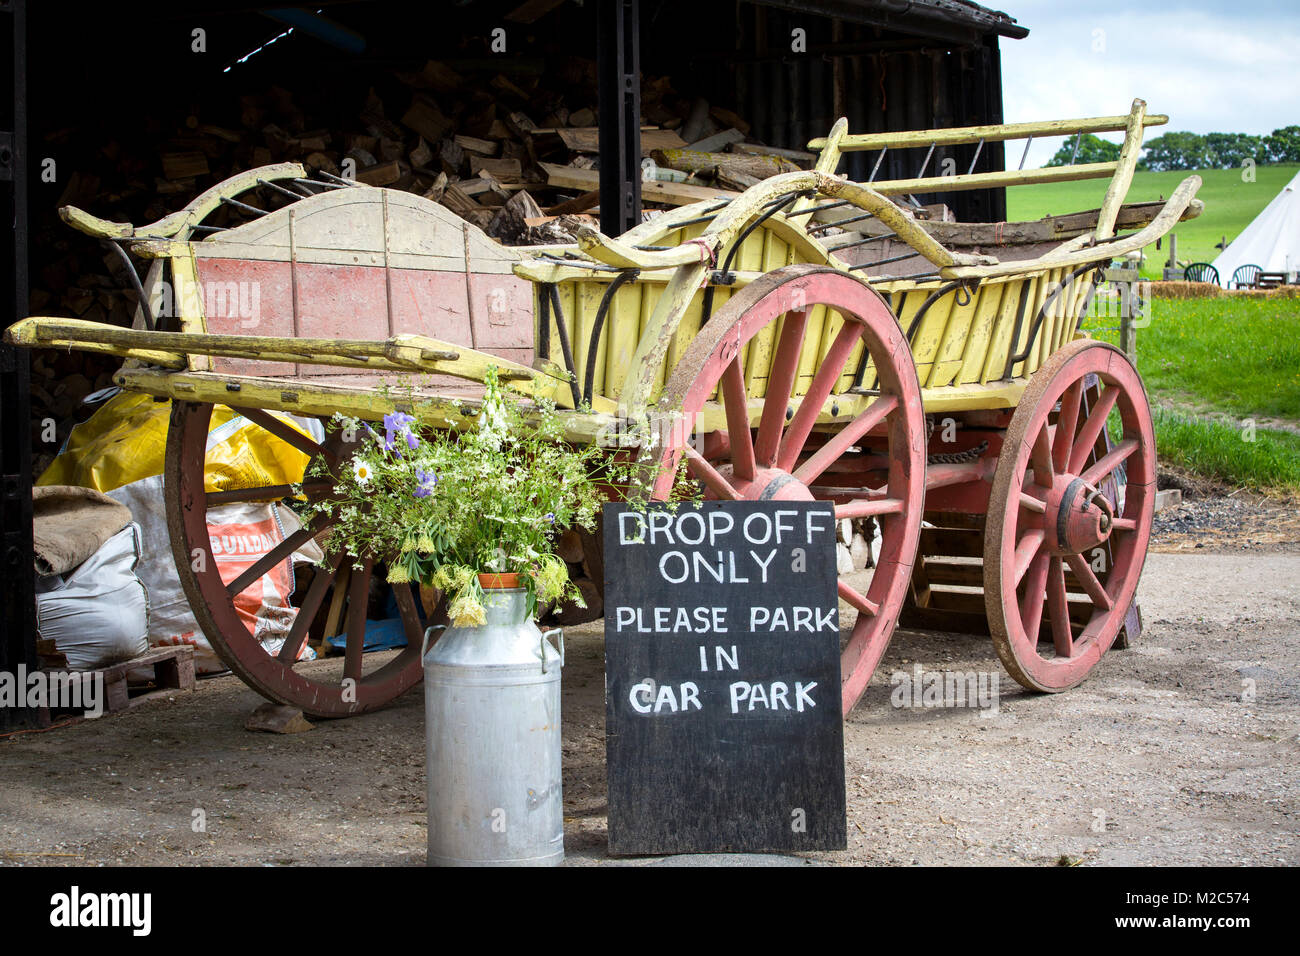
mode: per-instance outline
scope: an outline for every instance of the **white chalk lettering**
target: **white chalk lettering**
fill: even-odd
[[[811,510],[806,513],[806,523],[807,543],[812,544],[814,539],[814,535],[830,530],[834,526],[822,527],[820,523],[822,519],[833,519],[832,516],[822,512],[816,512]]]
[[[620,545],[645,544],[645,520],[640,514],[633,512],[620,512],[619,517],[619,523]],[[628,536],[628,523],[629,519],[636,524],[636,532],[634,537]]]
[[[644,714],[652,712],[653,706],[648,702],[643,704],[639,702],[638,698],[643,695],[648,698],[653,696],[655,690],[649,681],[642,681],[631,688],[629,695],[629,700],[633,708],[639,712]]]

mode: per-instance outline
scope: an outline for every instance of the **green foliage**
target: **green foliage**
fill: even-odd
[[[336,415],[331,426],[363,437],[360,448],[339,477],[333,495],[305,507],[309,516],[330,515],[337,521],[321,543],[329,555],[345,554],[387,562],[390,583],[419,582],[439,588],[449,597],[452,622],[465,627],[484,623],[483,593],[477,580],[478,572],[518,573],[528,593],[530,615],[538,601],[582,600],[554,546],[558,532],[568,527],[594,531],[603,500],[600,482],[630,489],[629,498],[643,497],[655,474],[640,463],[618,464],[597,444],[573,447],[563,442],[563,424],[553,405],[539,401],[537,413],[526,420],[518,402],[507,400],[494,369],[490,371],[477,427],[460,433],[449,428],[420,432],[415,416],[398,413],[385,416],[382,435],[360,420]],[[325,475],[325,465],[318,460],[309,467],[308,475]]]
[[[1075,164],[1110,162],[1118,160],[1121,150],[1121,145],[1102,139],[1094,134],[1084,134],[1080,140],[1077,156],[1074,151],[1075,137],[1069,138],[1046,164],[1047,167],[1068,166],[1073,158]]]
[[[1300,126],[1276,130],[1268,137],[1239,133],[1212,132],[1203,135],[1182,131],[1169,132],[1147,141],[1139,168],[1152,171],[1240,168],[1248,162],[1262,164],[1300,161]]]
[[[1158,454],[1161,459],[1217,480],[1258,489],[1300,491],[1300,434],[1264,426],[1271,419],[1300,425],[1300,299],[1228,297],[1178,300],[1158,299],[1148,304],[1150,325],[1137,331],[1138,365],[1155,411]],[[1098,339],[1116,342],[1115,319],[1088,318],[1084,327]]]
[[[1296,165],[1258,166],[1254,171],[1254,181],[1244,178],[1242,169],[1197,171],[1204,181],[1196,196],[1206,205],[1201,216],[1178,224],[1174,230],[1178,238],[1178,257],[1185,262],[1212,261],[1218,254],[1217,244],[1225,237],[1231,242],[1297,173]],[[1049,215],[1058,215],[1098,208],[1105,194],[1109,179],[1090,180],[1012,187],[1007,190],[1008,219],[1012,221],[1036,220]],[[1125,201],[1129,203],[1167,199],[1189,173],[1185,171],[1137,172]],[[1159,250],[1147,246],[1143,276],[1159,279],[1162,265],[1168,257],[1168,239]]]
[[[1190,132],[1173,131],[1146,141],[1141,167],[1154,171],[1179,170],[1191,170],[1212,167],[1205,145],[1204,137]]]
[[[1300,125],[1293,125],[1275,130],[1268,136],[1263,139],[1269,163],[1291,163],[1300,162]]]
[[[1157,409],[1155,415],[1156,445],[1161,459],[1196,473],[1234,485],[1262,491],[1300,492],[1300,436],[1286,431],[1260,428],[1249,434],[1232,424],[1189,416]]]
[[[1180,300],[1157,299],[1146,304],[1150,325],[1137,331],[1138,365],[1148,390],[1157,401],[1177,404],[1203,412],[1226,414],[1237,418],[1264,417],[1287,419],[1300,423],[1300,299],[1228,297]],[[1115,343],[1117,319],[1088,318],[1083,327],[1099,338]]]

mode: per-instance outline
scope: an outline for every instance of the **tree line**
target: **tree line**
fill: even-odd
[[[1143,154],[1138,163],[1137,169],[1155,171],[1240,168],[1248,159],[1258,165],[1300,162],[1300,125],[1290,125],[1263,136],[1240,133],[1218,133],[1198,134],[1180,131],[1168,132],[1145,142]],[[1091,134],[1084,134],[1076,147],[1075,138],[1069,138],[1046,165],[1051,166],[1115,161],[1119,158],[1121,146]]]

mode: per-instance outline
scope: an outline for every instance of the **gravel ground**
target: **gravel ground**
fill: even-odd
[[[1259,519],[1259,541],[1271,525],[1281,541],[1226,547],[1213,522],[1241,519],[1239,504],[1211,503],[1163,518],[1158,548],[1191,552],[1150,554],[1140,590],[1147,630],[1137,648],[1110,653],[1088,682],[1060,696],[1028,695],[1004,675],[987,639],[900,630],[862,702],[845,723],[849,850],[805,858],[830,864],[1300,864],[1300,589],[1300,535],[1277,531],[1274,519]],[[231,676],[203,682],[196,692],[144,705],[125,715],[0,740],[0,862],[33,864],[420,864],[424,858],[423,711],[420,689],[379,714],[317,725],[309,734],[274,736],[245,732],[242,723],[260,699]],[[599,625],[570,630],[564,693],[566,844],[571,865],[606,862],[603,660]],[[1000,674],[1000,701],[996,714],[967,709],[896,709],[889,704],[891,672],[923,668]],[[207,830],[194,833],[192,822],[201,812]]]

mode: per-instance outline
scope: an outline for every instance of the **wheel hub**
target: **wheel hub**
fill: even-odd
[[[1079,554],[1101,545],[1109,538],[1113,525],[1113,512],[1110,504],[1101,492],[1079,477],[1066,474],[1058,477],[1047,499],[1045,513],[1046,547],[1056,556]]]
[[[757,468],[753,480],[743,480],[735,477],[733,465],[727,465],[719,470],[742,496],[743,500],[753,500],[812,501],[814,497],[810,490],[790,473],[777,468]]]

